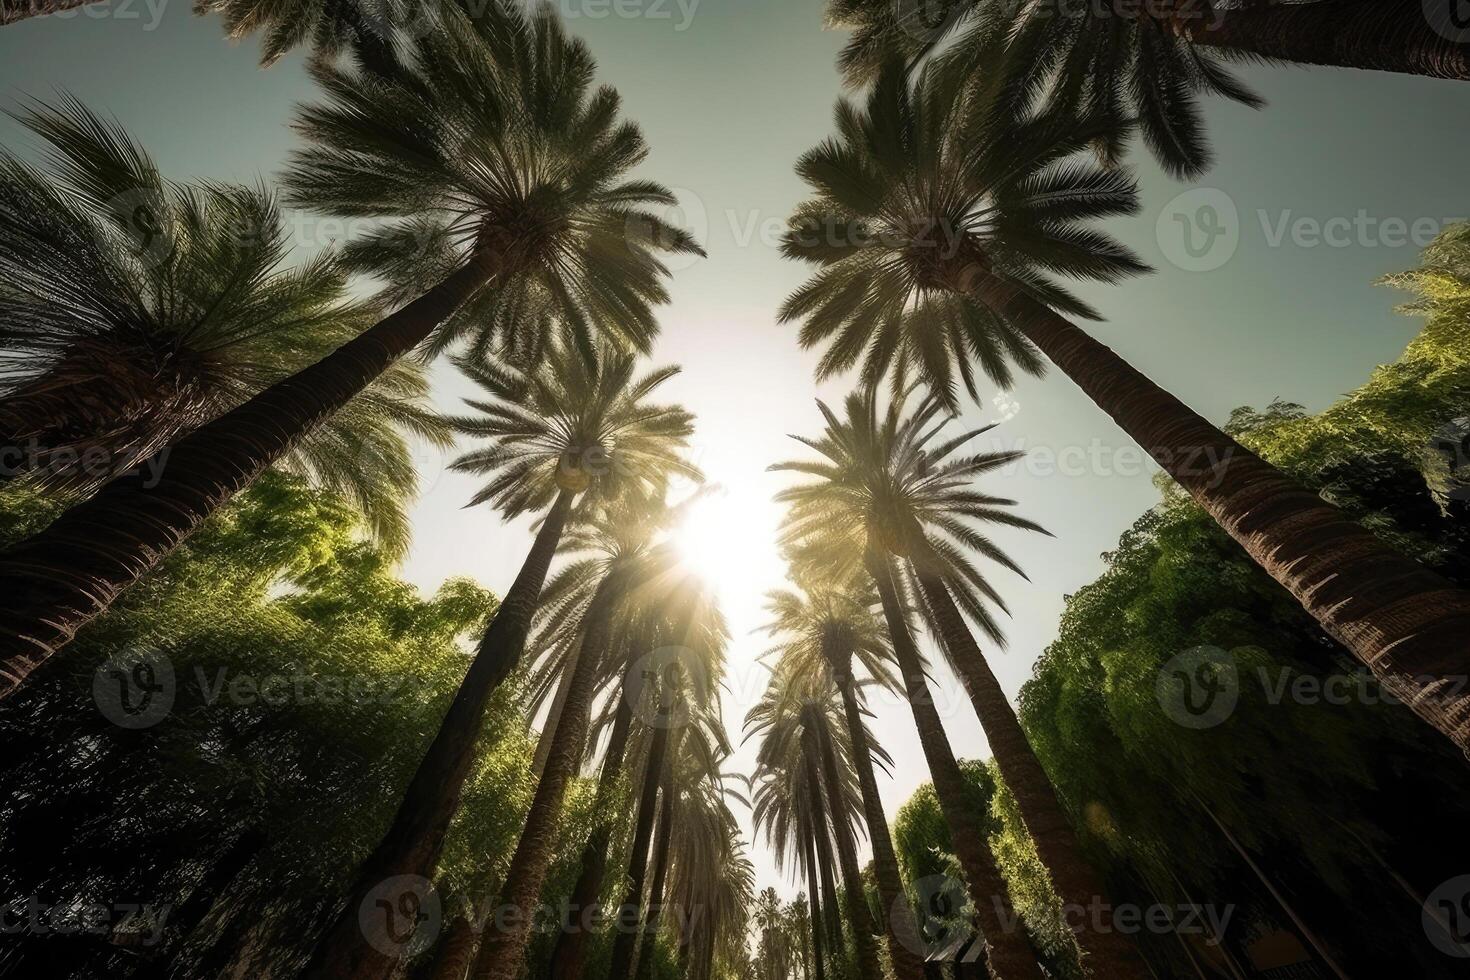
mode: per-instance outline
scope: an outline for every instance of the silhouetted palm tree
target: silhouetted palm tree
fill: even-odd
[[[996,384],[1009,384],[1011,361],[1034,372],[1044,354],[1139,444],[1331,634],[1427,720],[1462,747],[1470,748],[1470,693],[1454,680],[1470,672],[1470,653],[1461,639],[1470,631],[1470,595],[1400,553],[1237,443],[1060,314],[1095,315],[1046,276],[1053,271],[1111,281],[1144,268],[1127,249],[1083,221],[1135,211],[1138,198],[1131,178],[1069,159],[1097,132],[1062,113],[1016,120],[996,98],[943,66],[923,69],[911,86],[900,68],[884,72],[862,109],[842,101],[837,112],[839,135],[806,154],[798,167],[818,195],[800,208],[784,245],[785,254],[821,265],[821,271],[786,302],[784,319],[803,319],[802,346],[827,345],[819,370],[824,375],[847,369],[866,353],[862,376],[870,384],[888,375],[901,390],[914,373],[947,405],[955,404],[954,374],[975,394],[972,357]]]
[[[398,361],[418,347],[431,354],[467,337],[474,352],[541,350],[558,323],[586,353],[599,332],[631,347],[646,349],[657,329],[652,307],[666,298],[657,250],[699,251],[691,240],[642,210],[646,204],[673,202],[671,193],[651,181],[624,179],[647,153],[639,129],[618,119],[619,99],[611,89],[592,89],[593,59],[546,7],[528,16],[511,0],[485,0],[471,17],[446,6],[439,29],[413,37],[402,68],[384,77],[324,66],[313,71],[326,99],[302,110],[297,126],[310,141],[285,179],[295,203],[356,220],[384,223],[343,250],[348,267],[385,271],[405,305],[312,366],[298,371],[174,444],[162,479],[146,488],[144,476],[119,478],[41,533],[0,555],[0,681],[8,691],[216,510]],[[116,194],[134,189],[119,180]]]
[[[476,414],[454,420],[461,433],[493,440],[453,461],[452,469],[490,477],[470,504],[492,503],[508,520],[525,513],[544,513],[533,547],[481,640],[467,675],[406,791],[391,827],[360,868],[347,905],[316,951],[311,976],[335,977],[378,968],[393,958],[369,941],[358,924],[358,907],[382,881],[400,876],[431,877],[458,803],[490,697],[520,661],[543,583],[577,496],[595,500],[662,484],[672,474],[698,479],[700,472],[680,456],[692,428],[692,417],[682,408],[652,404],[648,396],[678,371],[669,367],[639,377],[635,355],[610,351],[589,358],[576,350],[553,350],[534,370],[524,371],[491,361],[462,361],[460,366],[487,398],[467,400]],[[576,742],[546,774],[531,805],[531,822],[555,822],[567,776],[583,751],[578,734],[569,728],[568,742]],[[525,900],[526,883],[544,874],[544,841],[534,835],[525,837],[507,876],[508,898]],[[515,944],[512,930],[505,937],[484,936],[478,962],[494,961],[495,951]]]
[[[167,181],[144,150],[119,127],[65,96],[54,107],[34,106],[20,119],[50,146],[43,169],[0,153],[0,384],[0,481],[23,479],[54,493],[84,495],[359,333],[376,319],[373,307],[348,301],[346,276],[329,255],[287,269],[291,241],[274,196],[265,189],[223,184],[181,185]],[[451,437],[446,423],[426,407],[427,385],[421,365],[401,361],[278,460],[277,466],[304,476],[359,506],[380,542],[401,553],[410,536],[404,505],[416,492],[417,480],[405,433],[447,448]]]

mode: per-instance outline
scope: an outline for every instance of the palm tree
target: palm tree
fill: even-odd
[[[774,888],[766,888],[758,896],[752,914],[753,925],[758,935],[757,954],[761,980],[787,980],[794,975],[795,958],[787,928],[787,913]]]
[[[604,518],[572,530],[567,550],[585,552],[589,557],[567,564],[546,588],[548,653],[540,667],[542,698],[575,660],[555,623],[578,617],[573,611],[587,604],[599,577],[621,571],[627,578],[609,656],[604,658],[596,685],[609,689],[607,702],[594,732],[610,729],[592,809],[599,816],[582,851],[580,869],[568,906],[589,923],[588,913],[601,893],[610,843],[618,826],[618,792],[627,761],[647,749],[647,724],[664,710],[656,702],[658,671],[670,665],[649,662],[645,652],[677,646],[684,651],[696,682],[687,693],[701,712],[709,707],[712,690],[706,680],[719,674],[729,634],[723,618],[699,582],[683,569],[676,550],[657,540],[658,534],[677,520],[683,507],[667,507],[661,498],[626,494],[607,507]],[[550,967],[555,975],[573,980],[582,975],[589,936],[585,928],[563,931],[553,950]],[[547,719],[547,730],[556,738],[567,701]],[[600,742],[600,735],[591,738],[591,747]]]
[[[1381,542],[1316,495],[1303,489],[1162,389],[1057,312],[1096,316],[1045,276],[1049,270],[1109,280],[1143,269],[1124,247],[1081,223],[1085,219],[1135,211],[1138,197],[1130,177],[1070,160],[1098,131],[1058,113],[1018,121],[999,109],[994,90],[976,89],[957,72],[930,66],[910,85],[899,67],[884,72],[862,109],[842,101],[837,112],[840,135],[804,155],[798,168],[818,194],[801,208],[783,246],[787,255],[820,264],[823,269],[787,301],[784,319],[804,319],[802,345],[828,344],[819,368],[823,376],[849,368],[867,351],[862,373],[868,383],[889,376],[900,388],[916,373],[946,405],[955,405],[954,374],[975,395],[971,356],[995,383],[1009,384],[1011,361],[1032,372],[1040,369],[1039,351],[1073,380],[1335,637],[1429,722],[1464,748],[1470,749],[1470,693],[1454,680],[1470,671],[1464,637],[1470,630],[1470,595]]]
[[[723,791],[711,781],[701,783],[701,791],[686,799],[682,821],[675,826],[674,858],[670,873],[670,891],[674,904],[685,912],[674,925],[679,942],[682,980],[712,980],[717,962],[729,962],[745,951],[747,922],[754,895],[754,868],[745,853],[737,820],[726,802],[727,791]]]
[[[833,717],[841,718],[842,708],[834,700],[832,687],[814,687],[797,662],[782,660],[775,667],[768,687],[760,702],[749,711],[746,721],[747,738],[761,737],[757,770],[775,777],[782,782],[766,781],[757,795],[757,816],[763,803],[768,809],[767,821],[774,823],[772,787],[782,785],[791,796],[786,809],[800,801],[811,806],[810,822],[818,836],[833,845],[842,876],[846,911],[861,976],[870,980],[883,976],[873,939],[876,931],[867,902],[856,858],[853,824],[862,820],[861,790],[852,760],[851,743],[835,733]]]
[[[313,70],[326,99],[301,111],[298,126],[313,144],[298,154],[287,180],[294,203],[382,226],[350,244],[343,257],[350,268],[385,270],[405,305],[315,364],[273,385],[177,442],[156,485],[139,475],[121,477],[0,558],[0,691],[3,696],[235,494],[409,352],[421,347],[429,355],[465,338],[476,355],[502,348],[522,352],[544,348],[553,323],[563,325],[585,353],[599,332],[633,348],[646,349],[657,329],[652,307],[666,298],[657,250],[700,251],[690,238],[642,210],[648,204],[673,202],[671,193],[650,181],[623,179],[647,152],[637,127],[618,120],[619,99],[611,89],[591,90],[594,63],[584,44],[567,36],[556,16],[545,7],[528,16],[511,0],[485,0],[471,16],[446,6],[439,29],[411,38],[403,67],[384,77],[321,65]],[[103,202],[135,189],[120,173],[98,196]],[[402,288],[414,270],[423,273],[410,293]]]
[[[825,583],[800,590],[776,590],[768,594],[768,606],[774,618],[766,628],[779,643],[771,650],[792,673],[795,684],[814,692],[830,682],[840,691],[847,740],[852,747],[853,765],[859,780],[865,819],[873,849],[875,874],[889,938],[889,953],[898,980],[916,980],[923,976],[924,965],[916,952],[923,947],[913,912],[905,893],[872,761],[875,754],[885,763],[890,761],[880,745],[870,738],[853,673],[853,659],[859,660],[875,683],[894,691],[898,687],[887,666],[892,651],[871,610],[877,597],[860,593],[855,585],[840,583],[828,588]]]
[[[1223,61],[1276,62],[1369,69],[1462,80],[1470,78],[1470,32],[1455,22],[1452,5],[1425,4],[1420,0],[1247,0],[1235,3],[1183,0],[1144,5],[1125,3],[1015,5],[997,0],[940,0],[922,3],[892,3],[887,0],[828,0],[829,20],[854,32],[838,61],[850,85],[873,80],[891,58],[917,62],[958,30],[965,33],[950,50],[985,49],[987,57],[970,61],[977,70],[996,69],[996,44],[1012,45],[1008,57],[1027,74],[1033,92],[1048,83],[1058,96],[1138,119],[1154,152],[1168,168],[1194,174],[1207,165],[1195,96],[1212,93],[1257,106],[1261,102],[1224,68]]]
[[[21,478],[54,493],[82,496],[324,354],[370,325],[371,307],[347,301],[346,276],[328,254],[288,270],[289,236],[273,194],[262,188],[220,184],[178,185],[164,179],[151,158],[124,130],[65,96],[54,109],[40,104],[20,116],[23,123],[50,145],[44,170],[0,153],[0,273],[7,285],[0,298],[0,482]],[[381,543],[397,554],[408,544],[405,504],[418,486],[404,432],[446,448],[451,437],[446,423],[426,407],[427,385],[421,365],[398,363],[277,462],[356,504]],[[140,252],[140,236],[153,236]]]
[[[994,880],[993,864],[977,845],[984,836],[955,826],[949,811],[970,822],[974,819],[962,805],[963,785],[932,703],[916,703],[929,698],[924,673],[907,620],[909,588],[897,572],[895,559],[912,573],[935,633],[968,691],[1001,770],[1014,791],[1041,855],[1065,901],[1085,903],[1106,892],[1078,852],[1067,821],[1002,689],[980,654],[950,597],[952,589],[970,615],[997,642],[1002,634],[984,604],[1001,600],[966,553],[978,553],[1018,572],[1019,568],[975,526],[989,524],[1036,531],[1039,527],[1005,509],[1012,502],[982,494],[969,485],[973,478],[1013,462],[1019,454],[1006,452],[955,456],[986,429],[947,435],[940,402],[930,397],[911,413],[899,397],[880,415],[874,390],[849,395],[842,419],[819,404],[828,426],[820,439],[803,441],[821,460],[777,464],[774,468],[799,472],[814,479],[784,490],[779,496],[792,504],[782,538],[808,567],[845,570],[864,563],[874,578],[921,736],[927,731],[935,786],[950,822],[967,876]],[[1079,942],[1102,976],[1130,976],[1140,968],[1131,944],[1111,930],[1079,933]],[[1000,956],[1034,976],[1035,958],[1026,963],[1021,949],[1002,950]],[[987,923],[987,937],[999,924]]]
[[[460,368],[487,396],[466,401],[476,414],[453,420],[460,432],[493,441],[454,460],[451,469],[490,477],[470,506],[491,503],[509,520],[526,513],[544,513],[532,549],[483,636],[460,689],[406,791],[392,826],[360,868],[347,906],[317,949],[310,975],[326,977],[349,976],[392,959],[369,943],[358,926],[358,907],[380,881],[402,875],[432,876],[466,776],[489,698],[520,661],[544,580],[577,497],[588,502],[659,485],[672,474],[698,480],[700,472],[679,455],[692,431],[692,417],[681,408],[650,403],[649,396],[678,371],[669,367],[638,377],[635,355],[610,350],[587,357],[581,351],[556,349],[529,372],[492,361],[459,361]],[[533,799],[529,823],[554,825],[567,779],[583,749],[574,723]],[[506,877],[513,897],[544,872],[545,844],[534,832],[524,836]],[[514,935],[484,937],[479,962],[482,968],[515,943]],[[587,646],[600,657],[602,641],[594,637]],[[598,612],[589,612],[587,621],[600,624]],[[596,670],[596,656],[588,656],[589,670]]]
[[[613,943],[609,976],[613,980],[634,980],[640,952],[640,939],[648,927],[643,901],[650,862],[658,879],[659,865],[668,866],[653,849],[655,821],[661,811],[673,819],[672,797],[689,784],[687,759],[695,760],[697,776],[717,778],[721,762],[729,753],[717,704],[718,679],[723,673],[723,654],[728,635],[723,618],[705,584],[694,593],[698,599],[687,611],[666,619],[667,629],[661,634],[663,649],[679,648],[687,652],[666,662],[654,657],[647,664],[657,712],[648,717],[643,735],[646,745],[637,813],[625,891],[614,919],[618,930]],[[708,629],[701,621],[713,622],[720,643],[706,646],[703,653],[715,655],[712,661],[684,643]],[[660,834],[660,849],[671,845],[668,834]]]

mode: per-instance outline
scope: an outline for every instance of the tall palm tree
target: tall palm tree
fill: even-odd
[[[710,664],[687,654],[667,662],[651,661],[649,684],[655,686],[657,712],[648,718],[645,733],[647,745],[626,889],[614,918],[617,930],[613,943],[609,976],[613,980],[633,980],[638,966],[640,940],[648,926],[643,898],[650,864],[657,875],[660,855],[652,851],[656,817],[689,782],[687,759],[696,761],[696,777],[717,778],[721,761],[729,754],[717,701],[718,679],[723,673],[723,641],[716,651],[720,659]],[[703,608],[694,615],[684,614],[674,618],[685,626],[664,634],[667,643],[682,647],[681,638],[698,632],[691,628],[699,619],[715,616],[721,637],[727,639],[724,624],[707,586],[702,586]],[[670,842],[667,835],[660,837],[662,847]]]
[[[747,921],[754,896],[754,869],[745,851],[736,817],[727,804],[725,793],[707,781],[701,791],[688,798],[683,812],[685,819],[676,825],[675,856],[670,875],[672,900],[684,913],[675,924],[681,959],[681,977],[685,980],[712,980],[717,962],[732,960],[745,949]]]
[[[950,599],[950,589],[964,604],[967,613],[998,641],[1001,632],[984,605],[1001,599],[967,555],[973,551],[1016,571],[1015,563],[978,529],[987,524],[1039,531],[1035,524],[1005,510],[1013,502],[979,493],[969,481],[1015,460],[1016,452],[956,455],[985,429],[946,434],[939,401],[928,397],[911,413],[900,396],[880,415],[874,390],[849,395],[842,418],[821,404],[828,425],[820,439],[803,440],[821,460],[777,464],[776,469],[793,470],[813,478],[780,493],[792,505],[782,537],[812,567],[842,569],[865,563],[875,580],[911,702],[928,694],[923,671],[906,618],[908,589],[897,568],[911,568],[945,651],[971,698],[1001,770],[1014,790],[1027,823],[1065,901],[1085,903],[1105,894],[1097,877],[1078,852],[1067,821],[1009,703]],[[1128,976],[1142,968],[1135,949],[1114,930],[1079,932],[1078,941],[1102,976]],[[916,723],[930,734],[940,771],[934,771],[936,792],[958,806],[961,781],[942,791],[939,784],[959,779],[931,705],[914,705]],[[966,831],[952,825],[962,861],[988,878],[985,855],[964,856]],[[1034,958],[1026,965],[1018,949],[1013,956],[1019,968],[1035,971]]]
[[[757,948],[758,963],[762,980],[787,980],[794,975],[795,955],[789,941],[787,926],[787,911],[774,888],[766,888],[758,895],[752,914],[753,925],[758,935]]]
[[[955,373],[974,395],[973,357],[996,384],[1009,384],[1011,362],[1033,372],[1041,367],[1038,351],[1069,376],[1338,640],[1429,722],[1461,746],[1470,750],[1470,693],[1455,681],[1470,672],[1470,594],[1404,556],[1254,455],[1060,314],[1096,315],[1046,277],[1049,270],[1111,281],[1143,267],[1122,245],[1083,224],[1085,219],[1135,211],[1138,197],[1131,178],[1070,160],[1098,131],[1057,112],[1019,120],[1005,112],[994,92],[942,66],[926,66],[911,85],[900,67],[886,70],[861,108],[842,101],[837,111],[839,135],[804,155],[798,168],[817,196],[801,207],[783,246],[787,255],[822,265],[821,271],[787,301],[783,318],[803,320],[802,345],[828,345],[819,367],[824,375],[847,369],[867,352],[862,374],[871,383],[888,375],[900,388],[916,373],[946,405],[956,404]]]
[[[358,907],[381,881],[398,876],[431,877],[473,757],[489,698],[520,661],[546,575],[576,498],[592,501],[658,485],[674,474],[698,480],[700,473],[680,455],[692,430],[692,417],[680,407],[653,404],[649,397],[678,370],[667,367],[639,377],[635,354],[604,350],[588,357],[579,350],[556,349],[529,372],[492,361],[459,361],[461,369],[486,395],[466,401],[475,414],[453,420],[463,434],[492,440],[452,462],[451,469],[489,477],[470,505],[493,504],[508,520],[526,513],[544,513],[532,549],[483,636],[462,685],[406,791],[392,825],[359,870],[349,902],[316,951],[310,975],[324,977],[353,976],[387,966],[393,958],[369,942],[358,925]],[[529,822],[554,825],[567,777],[582,755],[581,735],[570,725],[565,746],[538,787]],[[527,881],[544,873],[544,844],[533,833],[523,837],[506,879],[511,895],[520,898]],[[513,935],[484,937],[478,963],[483,967],[515,943]]]
[[[854,659],[860,662],[876,684],[895,691],[898,686],[887,665],[892,651],[871,610],[877,596],[862,593],[854,582],[844,583],[827,580],[800,590],[777,590],[768,594],[768,606],[773,618],[766,628],[778,642],[772,651],[792,673],[793,683],[816,692],[829,683],[840,691],[843,717],[862,796],[865,821],[872,844],[875,874],[889,940],[889,954],[898,980],[919,980],[925,968],[917,952],[923,947],[916,920],[907,899],[874,770],[873,755],[885,763],[890,761],[880,745],[870,737],[853,670]]]
[[[873,939],[876,932],[857,863],[853,824],[863,821],[863,806],[850,743],[836,734],[833,718],[842,718],[842,708],[835,700],[831,686],[814,685],[796,661],[778,661],[764,695],[746,716],[746,738],[761,737],[757,760],[758,771],[783,779],[792,800],[811,806],[809,822],[834,848],[843,883],[846,912],[860,975],[868,980],[883,976]],[[762,805],[772,806],[771,787],[781,784],[768,781],[757,795],[757,816]]]
[[[965,34],[951,48],[992,47],[998,41],[1014,42],[1016,60],[1037,78],[1053,78],[1061,95],[1132,109],[1150,136],[1193,142],[1200,127],[1194,94],[1213,93],[1254,104],[1258,101],[1223,68],[1222,61],[1263,61],[1379,70],[1460,80],[1470,79],[1470,32],[1455,20],[1453,6],[1402,0],[1167,0],[1159,3],[1013,4],[997,0],[932,0],[897,4],[884,0],[828,0],[828,20],[853,32],[838,61],[846,79],[854,85],[872,80],[891,57],[916,62],[958,32]],[[1176,155],[1165,149],[1160,160]]]
[[[705,661],[695,675],[721,659],[728,632],[705,585],[681,569],[675,549],[666,543],[654,544],[653,536],[661,524],[663,482],[661,473],[653,499],[628,490],[635,503],[606,507],[593,523],[610,530],[598,536],[615,548],[581,618],[581,636],[569,690],[555,727],[552,748],[507,879],[507,890],[501,901],[515,908],[530,909],[537,899],[556,840],[561,807],[568,784],[584,753],[591,710],[609,664],[620,681],[643,665],[628,662],[627,644],[613,644],[616,621],[658,616],[665,623],[678,623],[678,635],[688,644],[700,643]],[[530,920],[498,930],[486,937],[475,970],[476,977],[495,978],[514,976],[521,968]],[[620,703],[610,754],[598,784],[605,803],[621,768],[628,728]],[[602,860],[588,861],[583,859],[589,873],[573,903],[578,910],[596,900],[601,882]],[[707,708],[711,690],[696,677],[679,695]],[[621,683],[616,693],[630,712],[639,695]],[[580,940],[563,954],[580,965]],[[594,832],[594,842],[606,847],[607,837]],[[658,635],[654,629],[642,628],[637,632],[644,637]],[[687,476],[698,472],[686,464],[682,472]],[[625,653],[621,661],[613,658],[614,649]],[[580,936],[580,930],[572,930],[563,937]]]
[[[287,269],[290,238],[275,197],[266,189],[223,184],[179,185],[165,180],[146,151],[117,126],[67,96],[54,107],[34,105],[19,118],[50,147],[43,169],[0,152],[0,323],[0,482],[20,478],[65,495],[86,494],[298,369],[312,363],[371,324],[372,307],[348,301],[346,276],[329,255]],[[381,542],[398,552],[408,543],[406,502],[418,483],[404,433],[447,448],[451,435],[445,422],[426,407],[427,385],[421,366],[403,361],[389,370],[322,426],[294,445],[277,463],[356,503]]]
[[[651,308],[666,298],[658,250],[700,251],[691,239],[644,211],[646,204],[673,202],[671,193],[651,181],[624,179],[647,151],[637,127],[619,120],[619,99],[611,89],[592,90],[593,59],[546,7],[527,15],[513,0],[486,0],[470,15],[446,6],[440,28],[411,38],[402,68],[381,77],[323,65],[313,70],[326,99],[302,110],[297,126],[310,140],[286,178],[294,203],[382,226],[348,245],[343,259],[353,268],[386,271],[404,305],[315,364],[277,383],[172,445],[166,470],[156,484],[141,475],[121,477],[0,558],[0,691],[3,696],[235,494],[409,352],[435,353],[464,338],[477,355],[505,347],[521,352],[543,348],[553,323],[562,324],[585,352],[601,332],[626,345],[645,350],[658,328]],[[124,173],[95,190],[102,203],[136,190]],[[401,288],[417,272],[412,292]]]

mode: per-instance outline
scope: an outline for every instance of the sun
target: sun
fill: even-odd
[[[778,512],[774,503],[760,495],[720,485],[712,487],[690,503],[688,512],[674,532],[674,541],[686,565],[714,587],[727,614],[739,619],[747,607],[759,608],[765,591],[773,586],[780,573],[780,562],[773,544],[778,522]]]

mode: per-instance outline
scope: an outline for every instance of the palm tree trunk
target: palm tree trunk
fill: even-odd
[[[807,869],[810,893],[809,902],[815,980],[826,980],[824,957],[823,923],[824,905],[819,896],[821,889],[812,836],[803,834],[803,846]]]
[[[560,980],[582,980],[591,921],[587,913],[597,904],[606,870],[607,856],[616,820],[609,815],[614,793],[622,773],[634,711],[628,697],[628,677],[626,673],[618,693],[618,705],[595,796],[593,811],[599,817],[582,852],[580,871],[569,901],[570,911],[580,919],[558,937],[550,962],[550,974]]]
[[[842,925],[834,874],[834,859],[831,849],[831,841],[826,831],[826,814],[819,781],[812,781],[809,773],[812,797],[810,803],[813,838],[821,881],[824,912],[826,918],[825,925],[829,947],[829,965],[837,963],[845,953]],[[841,972],[834,965],[833,974]]]
[[[558,681],[557,689],[552,702],[548,709],[547,716],[538,740],[533,760],[533,772],[538,782],[543,774],[553,746],[557,727],[561,718],[575,671],[576,658],[569,658]]]
[[[1079,851],[1073,830],[1063,811],[1050,780],[1033,751],[1011,705],[942,580],[915,561],[916,576],[925,601],[937,622],[943,643],[964,684],[1002,777],[1016,800],[1026,826],[1063,902],[1084,909],[1114,907],[1099,876]],[[1134,942],[1117,929],[1078,930],[1074,933],[1089,968],[1106,977],[1143,976],[1144,961]]]
[[[852,932],[860,976],[866,980],[882,980],[883,973],[874,942],[876,930],[867,901],[857,860],[855,843],[844,803],[838,762],[828,731],[814,727],[817,722],[814,709],[808,708],[807,713],[812,722],[805,726],[804,739],[808,777],[824,788],[837,846],[838,858],[844,884],[848,921]],[[821,773],[819,778],[816,760],[820,760]]]
[[[0,700],[9,695],[39,664],[71,640],[78,628],[99,614],[218,509],[243,490],[302,437],[350,401],[394,363],[429,337],[437,326],[495,274],[502,264],[498,252],[484,252],[424,295],[384,319],[319,362],[274,385],[233,410],[188,434],[156,459],[161,469],[144,465],[136,473],[113,480],[88,500],[71,508],[47,528],[0,555]]]
[[[618,588],[614,574],[604,576],[584,615],[576,667],[545,771],[532,802],[517,849],[508,868],[503,902],[519,913],[501,928],[486,931],[473,970],[474,980],[513,980],[521,974],[540,893],[558,836],[567,787],[580,768],[586,745],[586,735],[599,672],[611,634],[612,608]]]
[[[1185,1],[1185,11],[1175,13],[1168,24],[1178,34],[1197,44],[1301,64],[1375,70],[1470,81],[1470,17],[1456,0],[1319,0],[1309,3],[1260,0],[1231,8],[1197,11],[1199,4]]]
[[[44,16],[59,13],[102,2],[102,0],[0,0],[0,26],[4,26],[34,17]]]
[[[675,803],[672,767],[666,770],[654,865],[655,871],[649,897],[648,910],[642,928],[643,937],[634,975],[639,980],[651,980],[660,919],[670,862]]]
[[[572,504],[573,494],[563,490],[547,514],[519,574],[499,606],[434,739],[411,780],[390,828],[360,869],[346,907],[318,947],[305,975],[316,980],[355,980],[376,975],[372,970],[385,967],[392,959],[369,943],[358,923],[359,906],[382,881],[401,876],[432,878],[452,819],[458,808],[463,785],[473,765],[489,699],[520,660],[542,587]]]
[[[630,975],[638,934],[651,840],[657,811],[657,797],[668,754],[670,730],[666,724],[660,724],[655,729],[646,764],[628,872],[628,885],[615,920],[616,931],[609,974],[609,978],[625,978]]]
[[[1008,888],[995,863],[978,814],[968,805],[966,785],[927,686],[925,669],[912,636],[888,561],[877,555],[869,555],[869,567],[876,583],[895,654],[938,800],[951,833],[951,841],[963,869],[987,953],[990,973],[994,980],[1041,980],[1043,974],[1011,904]],[[1135,973],[1098,974],[1108,980],[1125,980]]]
[[[976,294],[994,308],[1004,308],[1028,337],[1173,478],[1334,638],[1374,672],[1384,687],[1465,751],[1470,748],[1470,594],[1385,544],[1314,493],[1299,486],[1148,379],[1104,345],[1008,283],[982,272]]]
[[[480,941],[480,929],[476,927],[472,914],[455,918],[438,952],[430,977],[434,980],[466,980],[467,973]]]
[[[878,789],[865,724],[855,692],[850,650],[838,650],[834,644],[824,641],[823,649],[843,699],[846,722],[862,793],[865,817],[873,850],[875,874],[889,938],[889,953],[897,980],[924,980],[923,961],[917,952],[925,948],[913,911],[905,892],[886,816]]]

